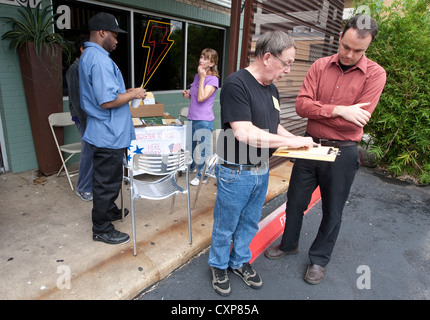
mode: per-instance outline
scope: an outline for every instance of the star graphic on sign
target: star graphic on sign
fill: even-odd
[[[143,148],[139,148],[136,144],[136,149],[134,151],[135,154],[142,154],[142,150],[145,148],[141,147]]]

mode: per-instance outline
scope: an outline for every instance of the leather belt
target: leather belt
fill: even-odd
[[[316,138],[312,137],[314,142],[320,144],[323,146],[335,147],[336,148],[350,146],[356,146],[357,144],[357,142],[353,141],[349,141],[333,140]]]
[[[247,171],[258,170],[261,168],[264,168],[266,165],[266,163],[255,165],[234,164],[229,163],[221,163],[222,166],[230,169],[233,170]]]

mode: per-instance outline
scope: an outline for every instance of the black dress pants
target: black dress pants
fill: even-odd
[[[93,232],[98,233],[105,233],[113,231],[114,227],[112,221],[115,213],[118,213],[119,210],[115,202],[118,197],[121,187],[123,176],[123,160],[125,149],[116,149],[100,148],[93,146],[94,153],[93,158],[93,207],[92,212]]]
[[[298,246],[304,213],[307,209],[310,202],[313,191],[320,185],[322,205],[322,218],[318,232],[309,250],[309,258],[311,263],[326,266],[330,260],[331,256],[340,228],[343,209],[347,199],[357,170],[360,164],[358,154],[357,146],[346,146],[340,148],[340,153],[334,162],[319,161],[313,160],[296,159],[292,171],[289,188],[287,194],[288,198],[286,208],[286,222],[280,248],[283,251],[289,251],[294,249]]]

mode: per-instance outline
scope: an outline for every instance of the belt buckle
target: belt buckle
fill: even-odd
[[[267,164],[268,163],[264,162],[260,164],[255,166],[256,167],[251,168],[250,170],[254,172],[258,172],[258,171],[266,169]]]
[[[319,144],[321,144],[323,146],[329,146],[333,147],[335,146],[335,142],[331,140],[327,139],[319,139]]]

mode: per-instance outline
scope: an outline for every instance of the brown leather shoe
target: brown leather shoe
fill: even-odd
[[[309,264],[304,279],[307,282],[314,285],[318,284],[322,281],[324,277],[325,267],[319,265],[313,264]]]
[[[279,249],[280,245],[277,246],[269,248],[265,251],[265,256],[270,259],[275,260],[280,258],[285,255],[290,255],[297,254],[299,250],[298,249],[298,245],[295,249],[288,251],[283,251]]]

